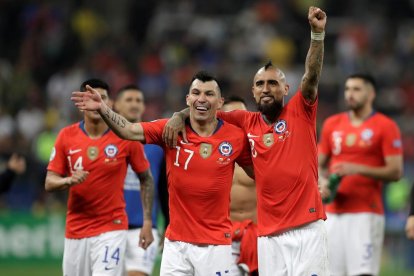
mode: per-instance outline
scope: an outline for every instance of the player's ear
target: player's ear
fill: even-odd
[[[224,103],[224,99],[225,98],[221,97],[219,99],[218,105],[218,109],[221,109]]]
[[[285,84],[285,87],[284,96],[287,96],[289,91],[289,87],[290,88],[289,84]]]
[[[111,110],[114,106],[114,101],[112,99],[108,98],[108,101],[107,104],[109,108],[110,106]]]
[[[187,93],[186,98],[186,104],[189,108],[190,106],[189,101],[188,100],[189,96]]]

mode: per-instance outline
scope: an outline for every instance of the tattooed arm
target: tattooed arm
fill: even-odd
[[[126,119],[122,116],[115,112],[108,106],[105,103],[102,99],[99,93],[94,89],[87,84],[85,92],[72,92],[72,96],[71,99],[75,104],[81,111],[96,111],[100,114],[103,119],[112,130],[115,133],[120,137],[124,139],[131,140],[137,140],[145,143],[145,138],[143,129],[140,123],[131,123]]]
[[[306,59],[305,69],[305,73],[302,79],[301,86],[301,90],[304,97],[309,103],[313,103],[316,99],[317,95],[317,90],[322,68],[324,51],[324,41],[323,41],[327,16],[326,16],[325,12],[318,8],[314,7],[310,7],[309,10],[308,18],[311,28],[312,34],[313,32],[310,47]]]
[[[154,182],[150,169],[149,169],[144,172],[140,173],[138,173],[138,177],[140,181],[141,198],[143,209],[143,215],[144,221],[147,220],[151,221],[152,219],[152,210],[154,195]]]
[[[143,224],[142,228],[140,232],[139,245],[145,249],[151,244],[153,240],[152,229],[152,215],[154,192],[154,181],[150,169],[149,169],[144,172],[138,173],[138,177],[140,181],[141,198],[143,210]]]

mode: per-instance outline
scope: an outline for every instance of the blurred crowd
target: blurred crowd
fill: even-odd
[[[0,155],[6,161],[13,152],[23,154],[27,160],[27,170],[8,194],[0,198],[0,208],[30,209],[64,207],[64,195],[46,195],[43,187],[46,168],[58,129],[81,118],[70,100],[70,95],[86,78],[97,77],[109,82],[113,97],[120,87],[132,83],[138,85],[145,94],[147,105],[144,120],[166,117],[183,108],[183,102],[192,74],[201,68],[215,73],[220,81],[224,95],[238,94],[250,102],[249,109],[255,110],[250,89],[254,70],[270,59],[287,74],[292,94],[298,86],[304,71],[304,63],[310,39],[309,26],[306,18],[308,7],[316,1],[304,0],[209,0],[175,0],[143,1],[126,0],[76,1],[7,1],[0,1],[0,134]],[[399,0],[360,1],[356,0],[338,1],[321,0],[316,3],[328,13],[328,29],[325,41],[325,58],[320,87],[320,101],[318,117],[318,128],[327,116],[345,109],[343,105],[343,83],[346,75],[357,72],[369,72],[377,78],[379,89],[377,93],[376,108],[396,120],[403,133],[404,155],[406,166],[406,180],[411,183],[414,178],[414,26],[414,2]]]

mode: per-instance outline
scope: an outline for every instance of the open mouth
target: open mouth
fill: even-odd
[[[261,101],[265,103],[268,103],[274,101],[274,97],[272,96],[264,96],[260,98]]]
[[[198,112],[203,113],[207,112],[208,110],[208,108],[204,106],[196,106],[195,108]]]

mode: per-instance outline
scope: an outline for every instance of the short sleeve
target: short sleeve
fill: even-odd
[[[330,143],[329,144],[330,138],[330,133],[328,125],[328,121],[325,121],[323,125],[322,130],[320,136],[318,147],[318,153],[321,154],[327,155],[329,156],[331,154]]]
[[[250,148],[249,143],[246,137],[243,134],[243,144],[240,155],[237,157],[236,161],[239,166],[243,167],[247,166],[251,166],[252,164],[251,152]]]
[[[131,142],[130,145],[130,153],[129,162],[132,168],[136,173],[140,173],[144,172],[149,169],[149,163],[145,155],[143,145],[139,142]]]
[[[402,147],[401,134],[399,128],[396,123],[390,120],[387,122],[383,124],[385,124],[383,128],[382,150],[384,155],[384,156],[397,155],[401,155],[402,153]]]
[[[157,144],[161,146],[165,145],[164,144],[162,138],[162,134],[164,127],[169,119],[159,119],[161,120],[157,120],[150,122],[142,122],[141,125],[142,126],[144,131],[145,141],[148,144]]]
[[[54,146],[52,149],[49,162],[47,169],[47,170],[52,171],[59,174],[63,176],[68,174],[68,169],[67,160],[65,152],[65,139],[66,135],[64,130],[61,130],[58,135]]]
[[[314,103],[310,104],[306,101],[302,94],[301,90],[299,89],[296,93],[291,99],[288,104],[293,104],[295,108],[295,112],[300,112],[299,115],[304,115],[308,120],[312,122],[316,121],[316,117],[318,104],[318,98],[316,99]]]

